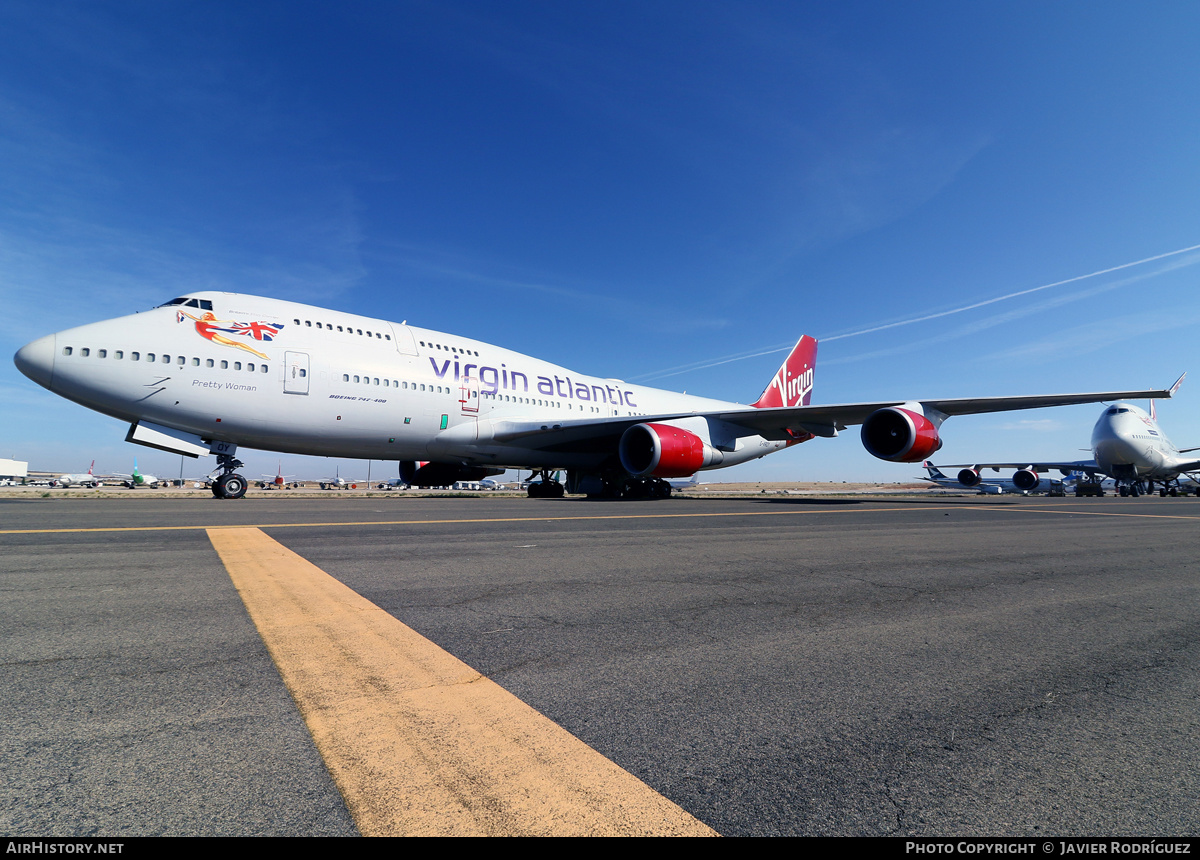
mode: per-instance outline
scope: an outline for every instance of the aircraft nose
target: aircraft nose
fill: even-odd
[[[49,388],[52,381],[56,348],[56,340],[55,335],[47,335],[32,342],[19,349],[14,357],[14,363],[23,374],[44,387]]]

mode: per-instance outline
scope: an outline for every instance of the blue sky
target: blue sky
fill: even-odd
[[[289,298],[482,338],[583,371],[745,402],[756,397],[800,333],[821,338],[814,401],[829,403],[900,397],[993,395],[1166,386],[1194,363],[1200,305],[1200,67],[1196,4],[1041,3],[359,2],[8,2],[0,10],[0,352],[61,328],[141,310],[192,289],[219,289]],[[177,476],[179,458],[124,443],[124,426],[47,393],[0,362],[0,456],[28,460],[32,468],[127,470],[136,454],[142,468]],[[951,419],[938,461],[1083,457],[1098,406]],[[711,476],[720,480],[904,480],[920,470],[871,459],[853,431]],[[1178,445],[1200,445],[1200,377],[1158,414]],[[338,462],[284,456],[283,472],[314,478],[333,472]],[[277,455],[249,453],[247,475],[275,471]]]

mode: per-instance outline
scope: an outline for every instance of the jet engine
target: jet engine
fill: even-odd
[[[942,444],[934,423],[920,413],[897,407],[886,407],[871,414],[862,425],[861,438],[864,446],[869,453],[880,459],[897,462],[918,462],[924,460],[941,448]]]
[[[503,474],[504,469],[481,467],[473,467],[450,463],[400,461],[400,477],[407,484],[424,487],[442,487],[449,486],[459,481],[479,481],[486,477]]]
[[[958,472],[957,479],[959,483],[966,487],[973,487],[978,486],[981,481],[980,472],[974,469],[964,468]]]
[[[1025,492],[1031,491],[1037,487],[1040,481],[1040,477],[1036,471],[1031,468],[1018,470],[1013,476],[1013,485],[1018,489]]]
[[[720,463],[723,458],[721,452],[713,448],[692,432],[666,424],[648,423],[631,426],[622,434],[618,448],[620,461],[625,470],[635,477],[650,475],[661,478],[689,477],[699,469]]]

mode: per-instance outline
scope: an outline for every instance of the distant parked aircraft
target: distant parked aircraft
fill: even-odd
[[[121,473],[116,473],[117,477],[125,478],[122,485],[129,489],[144,487],[155,489],[164,481],[150,474],[143,474],[139,472],[136,457],[135,460],[133,474]]]
[[[287,486],[286,478],[293,477],[292,475],[285,476],[281,474],[281,461],[277,468],[277,473],[274,477],[263,473],[262,477],[271,479],[267,481],[259,481],[258,485],[260,489],[270,489],[268,488],[282,489]],[[295,487],[296,483],[291,486]]]
[[[56,485],[61,487],[80,486],[94,488],[102,487],[102,482],[93,475],[94,465],[95,460],[93,460],[86,474],[72,474],[70,473],[62,475],[57,479]]]
[[[1033,486],[1041,480],[1040,473],[1056,469],[1066,475],[1085,475],[1093,479],[1076,481],[1076,495],[1104,495],[1096,479],[1100,476],[1112,477],[1121,496],[1135,496],[1154,491],[1156,483],[1161,496],[1186,494],[1193,489],[1200,496],[1200,487],[1187,474],[1200,471],[1200,458],[1185,455],[1200,451],[1200,447],[1179,449],[1167,438],[1158,425],[1155,406],[1152,400],[1150,414],[1128,402],[1119,402],[1105,408],[1094,427],[1091,441],[1094,458],[1090,460],[1062,461],[1039,461],[1020,463],[984,463],[961,467],[964,471],[959,473],[960,482],[967,471],[974,472],[976,479],[984,480],[978,473],[983,469],[1016,468],[1012,480],[1017,487]],[[1184,379],[1184,373],[1168,391],[1173,395]]]

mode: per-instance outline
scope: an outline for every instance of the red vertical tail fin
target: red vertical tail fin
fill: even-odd
[[[758,400],[751,405],[756,408],[791,407],[810,404],[814,379],[817,348],[817,340],[806,335],[800,338]]]

